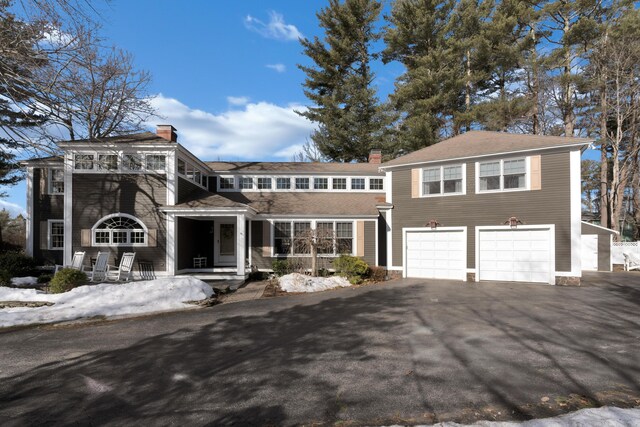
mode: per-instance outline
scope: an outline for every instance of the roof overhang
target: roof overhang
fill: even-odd
[[[162,212],[172,214],[179,217],[195,217],[228,216],[234,216],[243,214],[250,218],[255,217],[257,213],[255,210],[249,207],[227,208],[215,208],[207,207],[195,208],[183,207],[163,206],[158,209]]]
[[[582,152],[589,147],[593,142],[594,140],[572,144],[567,144],[559,146],[554,146],[539,148],[491,153],[482,154],[470,156],[458,157],[445,159],[429,160],[419,161],[400,164],[387,166],[381,166],[379,170],[384,171],[391,170],[411,166],[428,164],[453,162],[479,158],[514,155],[536,152],[554,150],[567,150],[573,148],[580,148]]]
[[[620,234],[618,231],[607,228],[600,225],[593,224],[586,221],[581,221],[582,224],[600,229],[601,229],[610,233],[619,235]]]

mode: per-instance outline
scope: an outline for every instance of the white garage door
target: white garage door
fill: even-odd
[[[406,277],[466,280],[466,229],[449,230],[439,229],[413,229],[406,231],[405,240],[406,247],[405,272]]]
[[[551,229],[534,229],[480,230],[479,235],[479,280],[486,280],[553,283],[554,273],[552,269],[554,265],[551,250],[554,237]]]

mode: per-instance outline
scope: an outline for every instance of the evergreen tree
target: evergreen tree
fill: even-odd
[[[531,29],[535,15],[530,3],[517,0],[502,0],[495,7],[490,19],[484,24],[482,36],[483,40],[480,46],[479,61],[484,72],[483,78],[478,84],[478,103],[472,116],[484,129],[499,131],[513,130],[516,125],[526,122],[534,108],[535,98],[527,95],[526,76],[524,72],[527,64],[527,54],[536,48],[535,41]]]
[[[324,29],[325,35],[323,41],[316,37],[312,40],[301,40],[305,54],[313,61],[314,66],[299,65],[300,69],[306,73],[307,77],[303,85],[305,95],[314,104],[299,114],[318,124],[319,128],[310,136],[323,155],[333,160],[348,162],[353,160],[366,161],[371,148],[379,148],[384,126],[375,90],[372,86],[374,75],[369,64],[375,56],[372,52],[372,44],[380,38],[374,27],[381,10],[381,2],[374,0],[330,0],[328,6],[317,13],[320,25]]]
[[[395,83],[395,91],[390,97],[390,104],[400,115],[396,130],[397,150],[396,154],[400,155],[436,143],[440,138],[444,128],[452,116],[457,100],[457,81],[451,77],[458,74],[451,50],[447,43],[447,30],[448,18],[455,5],[455,0],[398,0],[394,3],[390,16],[385,17],[389,24],[384,33],[386,48],[383,53],[384,62],[397,61],[403,64],[406,70]]]

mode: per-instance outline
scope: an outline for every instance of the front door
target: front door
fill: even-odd
[[[215,221],[215,241],[214,262],[216,266],[230,266],[236,264],[236,225],[235,220],[231,221]]]

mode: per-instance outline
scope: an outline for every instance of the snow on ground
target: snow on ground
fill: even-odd
[[[347,287],[351,285],[347,279],[341,276],[319,277],[313,277],[304,275],[297,273],[292,273],[281,277],[280,276],[279,283],[282,290],[288,292],[314,292],[323,291],[339,287]]]
[[[32,286],[37,284],[37,278],[35,277],[28,276],[28,277],[11,278],[11,283],[13,286],[20,287],[25,287]]]
[[[467,426],[488,427],[592,427],[640,427],[640,409],[625,409],[613,407],[602,407],[600,408],[594,408],[584,409],[554,418],[536,419],[523,422],[504,422],[482,421]],[[436,424],[432,427],[455,427],[462,426],[461,424],[445,422]]]
[[[116,284],[106,283],[95,285],[82,286],[60,294],[49,294],[33,289],[17,289],[0,287],[0,301],[42,301],[53,302],[55,305],[33,308],[22,307],[0,309],[0,327],[40,323],[47,323],[99,316],[113,316],[146,313],[192,307],[183,302],[206,299],[212,295],[213,289],[204,282],[193,277],[180,277]]]

